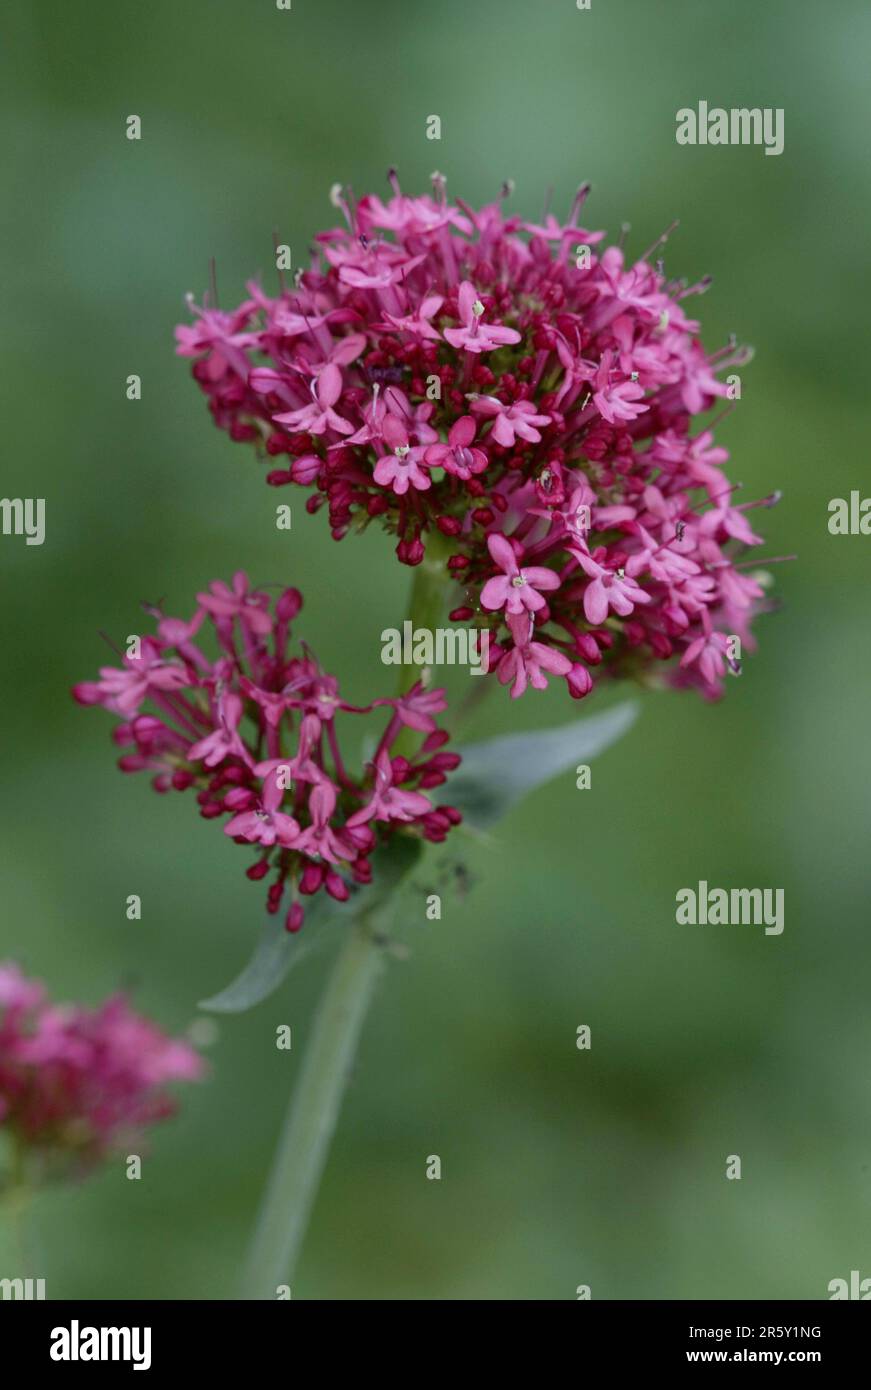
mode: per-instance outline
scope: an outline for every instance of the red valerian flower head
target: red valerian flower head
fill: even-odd
[[[284,920],[288,930],[299,930],[303,921],[302,897],[324,890],[339,902],[349,897],[348,881],[368,883],[372,850],[399,832],[438,842],[462,819],[453,807],[433,804],[425,792],[443,783],[461,758],[443,748],[447,737],[433,718],[447,707],[443,691],[416,686],[403,696],[378,698],[362,708],[343,700],[335,678],[323,672],[307,647],[289,648],[290,626],[303,601],[297,589],[285,589],[274,602],[239,571],[229,585],[217,580],[198,596],[198,608],[189,622],[147,609],[158,618],[158,636],[141,639],[141,656],[125,657],[122,668],[102,667],[99,681],[78,684],[73,692],[80,704],[100,704],[121,718],[113,737],[125,751],[118,764],[125,771],[151,771],[156,791],[194,789],[204,819],[227,817],[223,831],[238,844],[256,849],[257,857],[245,871],[254,881],[272,875],[267,897],[268,911],[277,912],[288,887],[290,903]],[[348,770],[336,727],[383,708],[387,712],[373,756],[360,775]],[[391,750],[404,729],[418,735],[416,751],[400,756]],[[207,654],[199,640],[211,627],[213,652]]]
[[[41,984],[25,978],[15,963],[0,963],[0,1129],[6,1130],[26,1161],[33,1158],[40,1178],[85,1172],[111,1152],[139,1137],[145,1128],[175,1112],[175,1104],[165,1085],[170,1082],[199,1080],[205,1069],[199,1054],[184,1041],[169,1038],[150,1020],[133,1012],[124,996],[115,996],[96,1009],[50,1003]]]
[[[547,683],[542,673],[562,674],[576,698],[591,689],[592,674],[637,677],[667,662],[666,678],[714,697],[721,691],[720,661],[698,658],[700,639],[711,653],[730,636],[751,647],[750,621],[764,600],[757,577],[742,572],[744,551],[760,542],[722,469],[729,456],[694,419],[730,394],[731,373],[751,356],[732,342],[708,353],[684,305],[709,286],[668,277],[661,258],[668,232],[633,262],[621,246],[600,247],[604,234],[578,225],[588,186],[579,189],[565,224],[550,213],[539,224],[505,214],[501,201],[478,209],[447,201],[444,177],[433,175],[433,196],[408,197],[391,170],[392,198],[333,193],[347,224],[318,234],[311,264],[273,298],[254,283],[235,312],[193,307],[196,323],[178,329],[178,353],[189,358],[217,424],[239,441],[255,441],[265,459],[286,455],[287,465],[267,472],[268,483],[312,488],[307,511],[326,510],[336,540],[376,520],[396,537],[402,563],[418,565],[428,551],[446,559],[446,575],[464,591],[452,609],[489,630],[493,667],[514,694]],[[522,613],[534,621],[518,647],[511,619]],[[156,664],[146,681],[155,688],[175,675]]]

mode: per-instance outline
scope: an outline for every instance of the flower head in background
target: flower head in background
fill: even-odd
[[[588,187],[580,188],[565,224],[549,214],[541,225],[505,214],[500,202],[477,209],[447,200],[443,176],[435,175],[433,196],[406,197],[393,174],[389,202],[333,191],[347,225],[320,233],[310,267],[273,299],[252,282],[247,300],[232,312],[192,305],[195,322],[178,328],[178,353],[188,357],[217,424],[276,463],[266,474],[271,485],[297,484],[311,491],[307,510],[326,508],[335,539],[376,519],[396,536],[399,560],[417,565],[433,535],[448,547],[447,570],[465,594],[450,617],[489,628],[492,668],[515,696],[560,674],[575,698],[590,691],[594,672],[635,676],[669,661],[668,678],[716,697],[725,663],[711,656],[731,636],[751,647],[750,620],[764,597],[758,577],[745,571],[740,554],[760,542],[746,518],[752,502],[737,506],[722,467],[729,455],[693,420],[731,392],[725,374],[749,359],[733,342],[708,354],[684,303],[708,286],[668,278],[659,255],[666,237],[632,263],[618,244],[601,250],[603,235],[578,225]]]
[[[96,1009],[50,1003],[41,984],[26,978],[15,963],[0,963],[0,1131],[6,1131],[26,1162],[32,1156],[42,1177],[85,1171],[153,1124],[175,1112],[175,1102],[165,1087],[171,1082],[199,1080],[205,1067],[198,1053],[185,1042],[169,1038],[150,1020],[133,1012],[123,996],[114,996]]]
[[[238,571],[230,584],[215,580],[198,598],[198,607],[189,621],[157,612],[157,635],[141,639],[137,654],[124,657],[122,666],[101,668],[99,681],[76,685],[74,695],[81,704],[101,704],[121,719],[113,735],[125,752],[118,764],[125,771],[150,770],[157,791],[194,789],[203,818],[225,818],[224,834],[255,853],[246,874],[255,881],[270,875],[267,910],[277,913],[289,888],[285,926],[298,931],[304,919],[302,899],[323,889],[339,902],[349,898],[349,882],[369,883],[372,851],[398,832],[440,842],[462,817],[451,806],[434,806],[425,792],[443,783],[461,758],[444,748],[449,735],[438,728],[434,716],[446,708],[443,692],[416,686],[400,698],[379,698],[362,708],[343,700],[335,678],[323,672],[307,647],[290,648],[291,624],[303,602],[298,590],[286,589],[274,602]],[[338,733],[350,733],[351,717],[383,712],[380,737],[362,774],[352,773]],[[417,748],[409,757],[392,750],[404,728],[417,735]],[[211,655],[203,650],[202,638],[210,636]]]

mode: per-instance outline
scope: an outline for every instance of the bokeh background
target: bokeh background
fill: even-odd
[[[781,507],[762,515],[768,555],[799,554],[776,571],[782,610],[759,621],[760,647],[717,707],[688,694],[645,694],[635,729],[595,764],[590,792],[564,776],[515,811],[491,844],[463,844],[473,889],[445,897],[442,922],[427,923],[417,899],[402,910],[409,960],[393,963],[379,989],[294,1290],[294,1298],[562,1299],[586,1282],[596,1298],[826,1298],[829,1279],[871,1269],[867,860],[869,661],[867,580],[871,538],[829,535],[827,501],[868,487],[869,51],[871,12],[862,0],[598,0],[584,13],[570,0],[295,0],[288,14],[268,0],[31,0],[3,11],[2,495],[47,498],[47,542],[2,538],[2,956],[13,956],[61,997],[95,1002],[121,984],[165,1026],[182,1032],[244,962],[262,923],[262,892],[244,879],[242,858],[184,796],[157,798],[144,780],[116,773],[108,715],[77,709],[67,691],[107,657],[98,628],[120,639],[138,628],[142,598],[185,613],[197,588],[238,568],[306,589],[305,635],[355,696],[381,693],[378,633],[401,618],[408,580],[379,533],[336,545],[295,493],[294,531],[280,534],[255,456],[217,432],[171,340],[185,290],[202,294],[213,255],[223,304],[237,301],[250,274],[270,275],[273,227],[300,261],[312,233],[336,220],[326,196],[334,180],[384,192],[388,165],[416,192],[441,168],[453,193],[480,203],[513,177],[515,209],[537,216],[551,184],[560,210],[584,177],[594,182],[586,219],[642,252],[677,215],[666,259],[671,274],[715,276],[700,309],[709,346],[733,332],[756,347],[740,405],[719,429],[747,498],[783,488]],[[141,1182],[128,1182],[120,1161],[79,1187],[45,1193],[35,1211],[51,1297],[228,1298],[330,953],[317,951],[256,1011],[219,1020],[209,1084],[187,1091],[179,1117],[155,1133]],[[676,927],[674,892],[702,878],[715,885],[784,887],[787,929],[779,939],[751,927]],[[674,112],[704,97],[711,105],[784,107],[786,149],[677,147]],[[581,712],[557,690],[513,704],[495,692],[470,733],[556,723]],[[295,1030],[290,1055],[273,1046],[278,1023]],[[143,921],[126,921],[125,896],[142,895]],[[129,372],[143,377],[142,402],[124,399]],[[425,1180],[425,1157],[442,1156],[443,1181]],[[725,1180],[726,1155],[743,1157],[742,1181]],[[426,115],[442,116],[441,143],[425,139]],[[125,139],[127,114],[142,116],[142,141]],[[578,1024],[592,1026],[592,1051],[575,1049]]]

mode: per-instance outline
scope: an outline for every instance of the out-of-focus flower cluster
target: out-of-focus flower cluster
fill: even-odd
[[[174,1113],[175,1103],[166,1088],[167,1082],[199,1080],[205,1070],[199,1054],[187,1043],[167,1037],[153,1022],[133,1012],[123,996],[112,997],[96,1009],[50,1003],[41,984],[26,978],[15,963],[0,963],[0,1128],[11,1137],[29,1169],[28,1156],[37,1161],[40,1175],[49,1177],[85,1170],[153,1123]]]
[[[245,573],[236,572],[230,585],[215,580],[198,598],[198,607],[189,622],[148,608],[157,620],[157,636],[141,638],[138,654],[124,657],[121,667],[102,667],[99,681],[76,685],[74,695],[81,704],[100,704],[122,718],[113,738],[126,751],[118,762],[123,771],[151,770],[157,791],[195,789],[201,815],[209,820],[229,815],[223,830],[239,844],[254,847],[257,857],[246,873],[254,881],[272,874],[267,896],[268,911],[277,913],[290,886],[285,925],[290,932],[301,928],[304,913],[300,897],[325,890],[340,902],[349,898],[348,878],[361,885],[371,881],[370,853],[398,831],[440,842],[462,818],[451,806],[435,807],[425,793],[444,782],[461,757],[444,749],[450,735],[437,727],[434,716],[446,708],[443,690],[425,690],[420,682],[402,697],[376,699],[362,708],[343,700],[335,678],[323,672],[306,646],[289,653],[290,627],[303,602],[297,589],[285,589],[273,603],[268,594],[252,588]],[[379,741],[361,777],[349,772],[336,729],[349,715],[365,715],[382,707],[387,713]],[[403,729],[418,748],[408,757],[392,751]],[[210,629],[215,655],[206,655],[198,638]]]
[[[193,369],[217,424],[275,461],[266,481],[310,488],[309,511],[326,506],[335,539],[377,518],[398,537],[397,554],[407,565],[421,562],[429,536],[439,533],[449,544],[448,570],[466,592],[450,617],[489,627],[492,667],[515,696],[562,675],[575,698],[589,692],[594,668],[626,676],[678,657],[668,678],[715,697],[730,660],[729,635],[752,646],[748,624],[764,593],[757,577],[741,568],[740,552],[760,543],[721,468],[728,456],[708,428],[692,433],[693,420],[729,392],[723,375],[749,357],[732,343],[708,354],[683,304],[708,285],[668,279],[658,256],[666,237],[632,264],[619,244],[597,251],[604,234],[577,225],[587,188],[581,188],[565,224],[548,214],[539,225],[504,213],[501,202],[478,209],[446,199],[444,178],[435,175],[433,197],[405,197],[392,174],[393,195],[387,202],[333,191],[348,226],[320,233],[310,266],[273,299],[252,282],[245,302],[232,312],[192,305],[195,323],[177,328],[179,354],[195,359]]]

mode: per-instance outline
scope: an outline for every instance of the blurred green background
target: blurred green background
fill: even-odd
[[[590,792],[564,776],[514,812],[491,845],[464,845],[475,886],[465,898],[447,894],[441,923],[426,923],[419,898],[402,913],[410,959],[392,964],[377,995],[294,1290],[294,1298],[571,1299],[582,1282],[599,1298],[825,1298],[829,1279],[871,1269],[867,849],[869,667],[867,579],[871,538],[829,536],[827,501],[868,485],[869,8],[862,0],[598,0],[584,13],[571,0],[295,1],[287,14],[269,0],[32,1],[3,8],[2,495],[47,498],[47,542],[2,538],[2,957],[13,956],[61,997],[94,1003],[122,983],[165,1026],[181,1032],[244,962],[262,921],[262,890],[244,880],[242,857],[184,796],[157,798],[144,780],[116,773],[108,715],[77,709],[67,691],[108,656],[98,628],[120,639],[138,628],[143,597],[184,614],[208,579],[244,566],[257,581],[294,581],[307,593],[301,631],[355,697],[383,693],[378,633],[401,619],[409,577],[379,533],[336,545],[294,492],[294,530],[280,534],[255,456],[217,431],[171,340],[185,290],[201,294],[214,255],[223,305],[239,301],[246,276],[270,272],[273,227],[300,261],[313,232],[336,221],[326,193],[335,180],[386,193],[385,168],[396,163],[407,191],[424,190],[437,166],[454,194],[482,203],[513,177],[515,209],[536,217],[550,184],[560,211],[584,177],[594,182],[586,222],[615,234],[629,221],[628,251],[640,254],[677,215],[668,271],[715,281],[698,308],[711,348],[733,331],[757,348],[740,405],[718,431],[747,499],[783,488],[781,507],[760,516],[769,555],[798,552],[798,563],[775,567],[783,610],[758,621],[759,649],[718,707],[689,694],[645,694],[636,728],[595,764]],[[252,1013],[219,1021],[209,1085],[186,1091],[178,1118],[154,1132],[142,1182],[128,1182],[120,1161],[79,1187],[44,1194],[36,1212],[50,1297],[228,1298],[330,955],[322,950]],[[675,926],[674,892],[702,878],[715,885],[784,887],[787,929]],[[712,105],[784,107],[786,149],[677,147],[675,110],[704,98]],[[495,691],[471,732],[555,723],[580,713],[559,689],[515,703]],[[290,1055],[273,1046],[278,1023],[295,1030]],[[126,921],[125,897],[142,895],[143,921]],[[442,1156],[443,1181],[425,1180],[426,1155]],[[743,1157],[742,1181],[725,1180],[726,1155]],[[130,372],[143,377],[142,402],[124,399]],[[426,115],[442,116],[442,142],[426,141]],[[141,142],[124,138],[127,114],[143,118]],[[575,1049],[578,1024],[592,1026],[592,1051]]]

